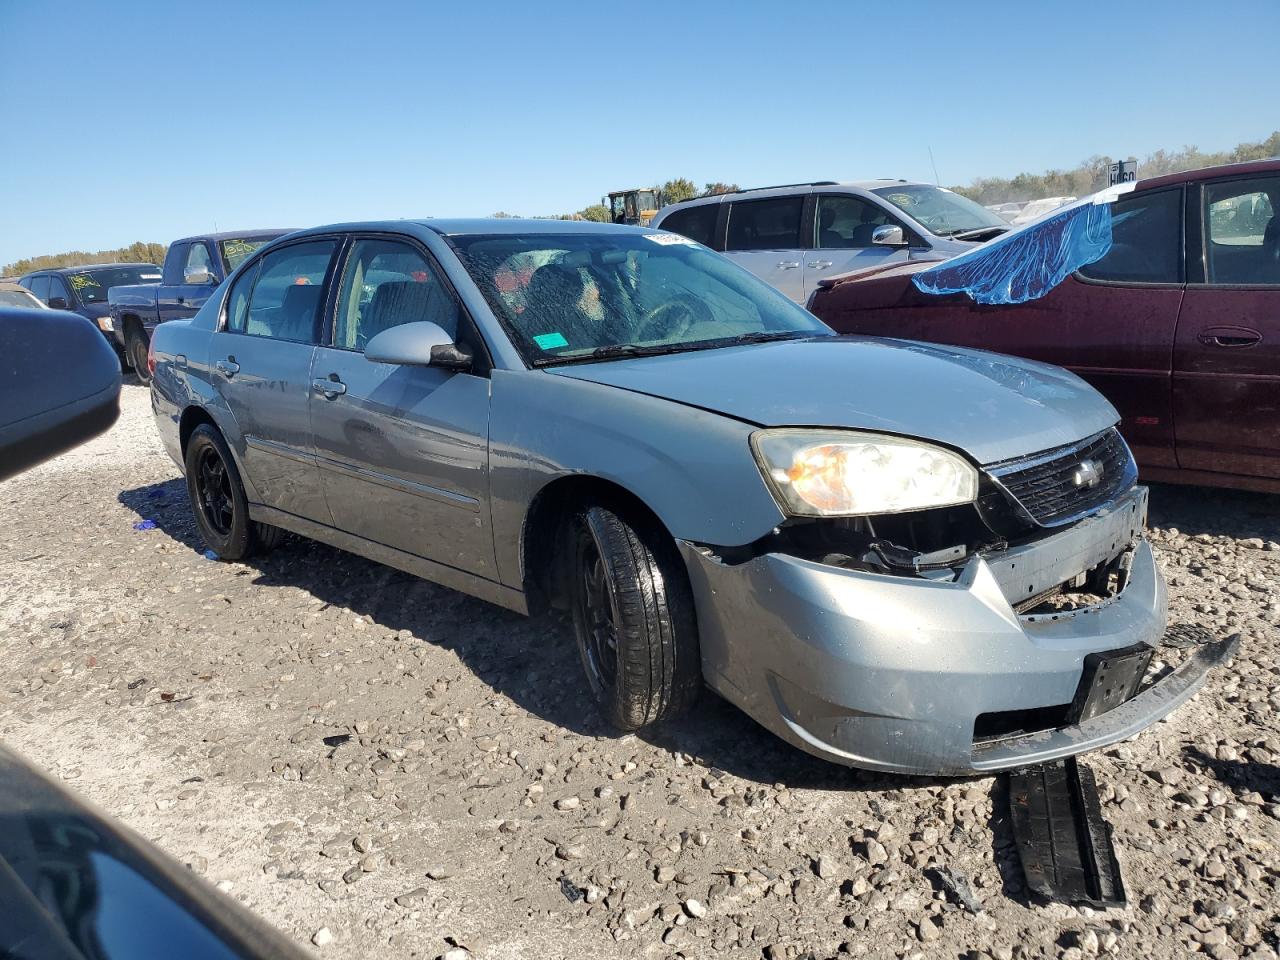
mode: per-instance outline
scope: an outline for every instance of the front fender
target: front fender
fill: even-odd
[[[494,370],[490,428],[491,499],[498,572],[503,583],[517,587],[522,581],[520,536],[529,507],[539,490],[557,478],[576,475],[597,477],[615,483],[643,501],[677,539],[731,546],[750,544],[785,519],[765,484],[748,445],[753,426],[721,415],[632,391],[533,371]]]

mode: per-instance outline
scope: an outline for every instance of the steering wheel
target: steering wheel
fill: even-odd
[[[705,302],[689,294],[679,294],[646,312],[637,327],[635,338],[637,342],[667,339],[676,339],[685,333],[697,322],[714,320]]]

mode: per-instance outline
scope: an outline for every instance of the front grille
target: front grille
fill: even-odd
[[[1029,456],[999,462],[985,467],[986,471],[1007,494],[1037,523],[1043,526],[1056,526],[1070,522],[1093,511],[1130,487],[1136,479],[1136,466],[1129,450],[1116,428],[1111,428],[1082,441]]]

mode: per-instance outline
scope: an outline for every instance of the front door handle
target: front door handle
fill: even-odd
[[[806,263],[808,268],[823,269],[833,266],[833,261],[827,260],[813,260]]]
[[[1236,348],[1253,346],[1261,342],[1263,338],[1261,332],[1247,327],[1218,327],[1204,330],[1196,337],[1202,345],[1227,348]]]
[[[777,268],[785,270],[799,268],[801,265],[799,261],[782,261],[777,264]]]
[[[215,364],[215,369],[225,377],[229,379],[239,372],[240,368],[239,364],[235,362],[234,357],[229,357],[225,360],[218,360]]]
[[[331,374],[329,378],[321,378],[313,379],[312,384],[314,390],[329,400],[333,400],[338,396],[346,393],[347,387],[335,374]]]

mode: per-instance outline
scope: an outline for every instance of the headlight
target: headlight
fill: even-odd
[[[757,461],[781,505],[791,514],[809,516],[843,516],[894,513],[973,502],[978,486],[978,471],[960,456],[937,446],[886,435],[800,429],[760,431],[752,435],[751,442]]]
[[[110,332],[114,330],[113,322],[111,316],[104,316],[97,318],[96,322],[100,329],[106,332]]]

